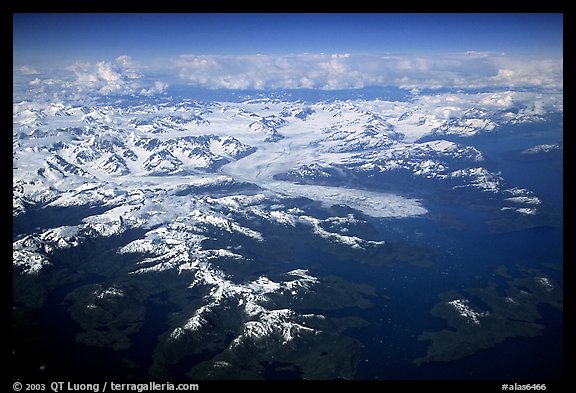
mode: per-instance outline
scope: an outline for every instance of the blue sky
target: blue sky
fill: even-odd
[[[328,52],[333,53],[416,53],[472,51],[490,51],[494,52],[558,54],[562,52],[562,14],[360,14],[339,14],[14,14],[14,54],[41,58],[112,59],[120,55],[127,54],[138,60],[153,57],[173,56],[183,54],[288,54]]]
[[[550,80],[561,75],[563,44],[563,15],[557,14],[343,14],[13,14],[13,47],[15,75],[31,75],[33,86],[41,86],[44,79],[56,80],[55,70],[64,72],[59,77],[73,84],[84,83],[107,92],[163,91],[165,86],[182,83],[213,87],[235,88],[306,87],[332,89],[342,87],[362,87],[368,85],[463,85],[468,78],[471,85],[486,83],[551,84]]]

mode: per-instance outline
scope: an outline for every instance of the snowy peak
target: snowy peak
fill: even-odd
[[[377,150],[385,149],[393,145],[397,141],[403,138],[402,134],[396,132],[394,126],[378,115],[370,112],[363,112],[360,116],[353,119],[336,122],[331,126],[322,130],[323,134],[329,135],[313,143],[315,145],[319,145],[323,151],[335,153],[356,152],[379,149]]]
[[[315,110],[309,107],[286,107],[280,112],[280,116],[285,117],[290,117],[302,120],[304,121],[305,120],[313,114],[315,113]]]
[[[269,116],[263,117],[249,124],[249,128],[259,133],[266,135],[265,142],[276,142],[285,138],[280,134],[276,129],[286,124],[286,121],[280,117],[273,115]]]

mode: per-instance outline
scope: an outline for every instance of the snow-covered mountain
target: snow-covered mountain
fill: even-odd
[[[43,207],[89,206],[110,209],[104,214],[84,218],[81,228],[99,223],[101,233],[114,233],[129,224],[152,223],[158,215],[149,216],[138,213],[153,201],[165,217],[173,217],[185,195],[186,212],[180,220],[192,214],[196,222],[212,217],[205,210],[189,209],[190,202],[199,207],[203,199],[189,198],[193,190],[202,193],[203,186],[215,191],[223,183],[229,191],[244,184],[252,184],[260,198],[306,197],[326,205],[343,204],[373,216],[407,216],[425,214],[421,201],[387,193],[388,188],[378,188],[372,178],[402,177],[400,185],[412,182],[442,185],[444,190],[474,189],[495,194],[502,204],[498,209],[531,216],[538,212],[540,200],[533,192],[507,183],[503,177],[487,168],[483,154],[475,147],[442,139],[442,135],[453,134],[470,136],[493,131],[500,124],[540,120],[543,115],[518,106],[511,97],[527,93],[503,92],[501,100],[494,93],[465,97],[424,97],[416,102],[358,101],[323,103],[286,102],[262,99],[242,103],[182,102],[129,106],[78,107],[57,103],[18,102],[13,105],[13,209],[15,217]],[[242,227],[218,211],[212,222],[234,231]],[[272,211],[263,216],[268,220],[303,221],[284,212]],[[34,272],[50,260],[45,254],[39,254],[25,271]],[[41,246],[22,246],[22,238],[14,244],[17,252],[36,252]],[[543,145],[524,150],[522,154],[554,150],[556,146]],[[367,196],[373,200],[387,200],[378,207],[367,203]],[[415,189],[405,189],[406,195],[421,196]],[[437,105],[446,100],[452,105],[447,109]],[[345,240],[352,246],[358,246],[358,241]],[[353,182],[362,185],[362,189],[353,189]],[[14,264],[23,264],[23,258],[17,257]],[[261,235],[247,228],[245,233]],[[446,111],[450,111],[450,119],[445,120]],[[501,107],[510,102],[509,110]],[[335,239],[342,235],[329,234]]]
[[[281,361],[297,362],[309,377],[352,377],[359,347],[355,341],[342,334],[346,327],[363,324],[358,320],[339,320],[324,314],[322,310],[338,309],[329,302],[335,289],[346,307],[365,305],[368,291],[312,272],[292,260],[272,265],[279,257],[274,251],[286,246],[286,238],[344,255],[353,255],[368,265],[389,265],[412,258],[399,246],[375,235],[372,219],[427,216],[428,188],[463,203],[486,199],[482,206],[494,215],[511,214],[528,219],[542,215],[542,200],[534,191],[518,186],[494,169],[481,150],[466,142],[475,136],[496,132],[499,126],[540,121],[548,116],[541,109],[561,106],[555,95],[537,109],[522,104],[529,93],[496,93],[425,96],[407,102],[379,101],[289,102],[273,99],[223,103],[184,101],[130,105],[123,103],[89,107],[58,103],[20,102],[13,104],[13,264],[16,280],[34,280],[62,268],[63,254],[71,258],[95,244],[115,244],[104,252],[115,263],[88,258],[79,262],[115,282],[108,287],[99,286],[70,294],[78,323],[98,339],[90,345],[102,345],[112,338],[99,336],[89,318],[111,326],[119,319],[137,327],[140,316],[101,311],[123,302],[138,302],[134,293],[159,294],[147,280],[166,279],[166,285],[184,286],[186,295],[169,295],[182,309],[170,317],[155,354],[154,373],[160,376],[170,368],[170,361],[206,351],[219,353],[190,371],[190,375],[220,375],[235,361],[266,346]],[[335,357],[332,361],[349,364],[331,371],[317,370],[296,355],[302,345]],[[521,151],[525,155],[558,150],[560,145],[541,145]],[[41,296],[34,298],[18,293],[31,306],[40,307],[46,300]],[[113,344],[124,348],[128,335],[117,332]],[[349,354],[330,352],[334,343],[350,349]],[[146,284],[136,290],[127,283],[136,277]],[[315,302],[316,307],[303,307],[304,300]],[[463,191],[470,197],[458,199]],[[418,264],[426,259],[418,254]]]

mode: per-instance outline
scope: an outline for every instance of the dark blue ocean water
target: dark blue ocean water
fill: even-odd
[[[562,273],[541,265],[547,263],[561,265],[563,260],[563,241],[561,228],[544,227],[499,234],[490,234],[482,222],[468,222],[465,229],[454,229],[443,226],[432,220],[415,218],[403,220],[382,220],[379,230],[389,240],[406,241],[412,244],[435,249],[439,253],[433,257],[434,266],[424,268],[400,263],[392,267],[370,267],[351,261],[340,261],[320,252],[308,253],[308,257],[316,262],[311,270],[316,275],[336,274],[351,280],[369,284],[376,288],[379,296],[369,298],[375,306],[364,310],[348,308],[328,314],[337,318],[353,314],[369,321],[371,326],[346,332],[363,344],[362,359],[358,365],[356,379],[493,379],[560,378],[562,370],[562,346],[563,324],[562,313],[548,306],[541,307],[542,323],[547,325],[543,335],[535,338],[514,338],[460,360],[443,363],[430,363],[416,366],[412,360],[425,355],[429,342],[420,341],[416,338],[425,331],[437,331],[448,327],[445,321],[430,314],[432,307],[439,301],[438,294],[447,291],[486,287],[495,277],[495,269],[503,264],[512,268],[517,264],[541,270],[561,284]]]
[[[525,379],[540,380],[561,378],[563,374],[563,313],[545,304],[539,308],[542,318],[537,322],[546,325],[543,335],[533,338],[510,338],[493,347],[456,361],[427,363],[417,367],[412,361],[425,355],[429,342],[416,340],[417,336],[425,331],[436,331],[449,328],[445,321],[430,314],[432,307],[439,301],[438,294],[444,291],[486,287],[495,276],[493,271],[502,264],[511,268],[518,264],[540,270],[562,285],[563,275],[561,271],[548,268],[545,264],[563,265],[563,235],[562,218],[556,224],[493,234],[485,221],[487,213],[464,206],[426,205],[431,212],[458,218],[461,226],[455,228],[430,218],[417,218],[397,220],[382,220],[376,225],[383,239],[401,241],[437,250],[433,266],[425,268],[402,264],[390,268],[353,266],[345,262],[332,267],[332,273],[339,271],[349,279],[353,273],[356,280],[373,285],[383,296],[372,298],[375,307],[355,313],[373,323],[368,327],[349,332],[363,344],[363,355],[357,369],[356,379]],[[562,142],[562,129],[554,125],[532,126],[506,128],[497,134],[479,138],[471,142],[483,152],[493,171],[499,171],[511,186],[529,188],[548,206],[562,216],[563,202],[563,178],[562,159],[556,155],[527,158],[521,151],[539,144]]]
[[[561,230],[557,228],[541,228],[496,235],[491,235],[472,230],[457,231],[447,229],[441,230],[436,223],[407,223],[399,232],[417,231],[422,243],[434,246],[442,252],[434,259],[434,266],[427,268],[399,265],[391,269],[386,268],[356,269],[358,280],[372,285],[389,298],[377,297],[371,298],[375,307],[355,313],[373,324],[368,327],[350,333],[364,344],[362,360],[358,366],[356,379],[455,379],[550,378],[559,378],[562,370],[562,313],[543,305],[541,309],[542,321],[547,327],[543,336],[535,338],[519,338],[509,339],[493,348],[460,360],[444,363],[430,363],[418,366],[411,363],[414,359],[425,355],[428,342],[418,341],[417,336],[425,331],[437,331],[448,327],[444,320],[431,316],[430,311],[438,300],[438,294],[445,291],[485,287],[494,277],[494,269],[501,265],[512,266],[518,264],[538,268],[561,284],[563,276],[560,272],[544,268],[541,263],[562,263],[562,239]],[[349,275],[352,270],[343,268]]]

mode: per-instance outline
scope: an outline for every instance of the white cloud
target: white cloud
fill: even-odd
[[[159,80],[151,80],[142,73],[139,66],[135,64],[129,56],[123,55],[116,58],[114,62],[100,61],[95,63],[83,62],[77,62],[57,71],[45,72],[45,75],[57,76],[52,78],[41,78],[36,71],[24,66],[16,70],[14,75],[24,81],[30,94],[43,94],[56,97],[65,97],[80,99],[87,96],[118,94],[123,95],[152,95],[165,93],[168,86],[166,82]],[[34,79],[26,78],[27,75],[35,75]]]
[[[354,71],[349,72],[346,61],[350,55],[342,55],[306,54],[304,55],[281,56],[259,55],[225,56],[196,56],[184,55],[179,57],[174,63],[179,71],[180,78],[191,84],[212,88],[256,89],[279,88],[341,88],[342,83],[349,87],[353,87],[357,83],[349,78]]]
[[[25,75],[32,75],[39,74],[39,73],[35,68],[25,65],[24,65],[19,68],[19,70],[20,72]]]
[[[451,93],[424,95],[419,96],[415,98],[414,103],[428,113],[439,119],[446,119],[454,117],[461,118],[467,111],[480,108],[483,110],[491,113],[504,112],[511,110],[520,111],[522,115],[531,116],[535,115],[537,116],[560,111],[563,112],[563,96],[562,92],[550,92],[544,93],[532,91],[520,91],[506,90],[504,91],[477,93],[473,94],[465,93]],[[509,113],[513,117],[517,115]]]
[[[168,84],[160,81],[156,81],[152,87],[148,89],[143,88],[140,92],[141,95],[150,96],[158,94],[164,93],[168,87]]]
[[[42,94],[73,97],[79,99],[88,95],[92,96],[118,94],[123,95],[153,95],[166,93],[168,85],[186,84],[208,88],[241,89],[321,89],[326,90],[362,88],[369,86],[398,86],[415,92],[425,88],[478,88],[503,87],[510,90],[519,87],[533,87],[563,90],[563,58],[516,57],[503,54],[468,52],[459,54],[418,56],[398,55],[313,54],[276,55],[183,55],[173,58],[152,60],[145,64],[136,64],[128,55],[121,55],[112,61],[78,62],[59,70],[38,70],[26,65],[14,69],[14,88],[23,89],[28,94]],[[445,103],[445,116],[453,115],[450,103]],[[497,97],[503,107],[509,105],[507,98]],[[535,107],[533,111],[538,112],[541,108]]]
[[[132,60],[130,56],[125,55],[121,55],[116,58],[116,62],[122,67],[124,68],[128,68],[132,67]]]
[[[506,61],[500,61],[495,62],[499,66],[497,74],[493,78],[494,83],[500,85],[509,85],[513,86],[520,85],[534,86],[555,87],[562,87],[562,82],[563,64],[561,58],[555,61],[550,59],[535,60],[521,59],[506,59]]]
[[[118,57],[114,63],[105,61],[101,61],[94,64],[90,63],[76,63],[67,67],[67,70],[72,71],[76,78],[69,83],[81,90],[89,90],[96,91],[103,95],[112,94],[133,94],[142,88],[138,81],[142,76],[137,70],[129,56],[122,55]]]
[[[374,85],[398,86],[408,88],[439,87],[452,87],[471,88],[504,86],[508,87],[525,86],[555,88],[563,88],[562,76],[563,66],[562,59],[532,58],[524,58],[481,52],[468,52],[461,54],[426,56],[323,54],[309,54],[278,56],[264,55],[223,56],[205,55],[201,56],[183,55],[172,62],[172,66],[177,67],[180,78],[191,84],[212,88],[251,88],[255,89],[278,88],[307,88],[332,89],[358,88]]]

